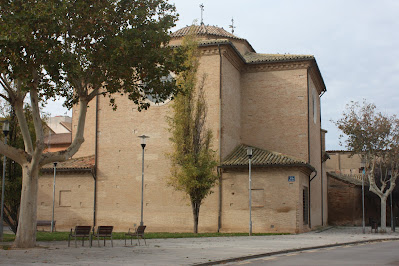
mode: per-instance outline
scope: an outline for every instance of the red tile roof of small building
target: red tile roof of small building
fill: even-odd
[[[95,161],[95,157],[96,156],[93,155],[84,157],[77,158],[73,158],[63,162],[58,162],[56,167],[57,171],[69,171],[73,172],[80,171],[90,171],[94,169]],[[54,168],[54,163],[50,163],[45,165],[41,168],[42,172],[52,172]]]
[[[343,174],[330,171],[326,173],[328,174],[328,175],[336,179],[359,186],[363,185],[362,184],[362,174]],[[366,186],[370,185],[369,184],[367,177],[363,177],[364,185]]]
[[[304,161],[293,157],[276,152],[269,151],[259,148],[253,147],[253,154],[251,162],[251,166],[305,166],[313,170],[315,169],[310,165]],[[221,168],[232,167],[248,166],[249,162],[247,154],[247,149],[249,146],[243,144],[236,147],[226,158],[222,163]]]

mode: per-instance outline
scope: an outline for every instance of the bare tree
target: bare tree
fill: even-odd
[[[369,182],[371,191],[380,197],[381,205],[381,231],[386,232],[386,201],[389,195],[393,191],[399,172],[399,121],[395,115],[387,115],[380,112],[376,113],[376,106],[365,101],[362,106],[357,102],[352,102],[346,106],[346,110],[343,114],[341,119],[335,121],[336,126],[343,132],[345,136],[345,146],[354,154],[360,154],[365,162],[365,172]],[[342,140],[344,136],[340,136]]]

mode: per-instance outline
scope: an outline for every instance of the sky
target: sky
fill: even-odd
[[[179,20],[173,31],[192,24],[196,20],[201,23],[201,13],[200,4],[204,4],[203,19],[205,24],[222,27],[230,32],[231,19],[234,18],[235,35],[246,39],[258,53],[274,53],[307,54],[314,55],[326,85],[327,91],[321,98],[322,127],[328,131],[326,138],[326,150],[341,150],[346,148],[339,145],[339,132],[331,121],[339,119],[347,104],[353,101],[361,102],[365,99],[377,105],[378,110],[391,115],[399,113],[399,1],[395,0],[322,0],[278,0],[239,0],[171,0],[175,5],[179,14]],[[59,101],[49,104],[46,109],[53,115],[64,115],[67,110],[60,107]]]

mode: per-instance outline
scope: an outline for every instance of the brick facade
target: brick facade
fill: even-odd
[[[304,224],[303,209],[303,188],[310,190],[310,210],[312,227],[322,225],[321,187],[322,183],[320,109],[320,95],[326,90],[314,58],[308,56],[293,60],[266,61],[252,64],[244,56],[249,53],[256,55],[247,40],[208,35],[203,36],[200,48],[201,54],[198,75],[206,74],[205,91],[208,107],[207,125],[214,134],[213,149],[217,151],[218,159],[222,162],[239,144],[245,144],[295,157],[314,168],[318,173],[309,186],[309,178],[316,174],[301,166],[295,167],[273,167],[253,169],[254,185],[253,227],[254,232],[287,232],[296,233],[309,230],[309,224]],[[148,231],[192,231],[193,225],[192,211],[187,196],[167,185],[170,167],[166,154],[171,150],[166,116],[171,114],[170,104],[153,105],[148,111],[138,112],[136,106],[125,97],[116,96],[118,110],[112,111],[107,98],[101,97],[90,103],[85,130],[85,142],[75,158],[94,154],[97,136],[97,168],[96,225],[114,225],[116,231],[125,231],[140,221],[141,177],[141,148],[138,136],[144,134],[150,136],[145,151],[144,220]],[[206,198],[200,210],[199,232],[248,232],[248,171],[244,169],[221,170],[220,184],[215,186],[211,195]],[[73,197],[71,206],[58,211],[57,228],[70,229],[72,216],[83,211],[78,209],[82,198],[93,199],[92,184],[86,183],[87,195]],[[49,177],[40,178],[41,193],[48,194],[46,183]],[[48,210],[39,206],[39,218],[43,218]],[[73,112],[73,132],[77,123],[77,113],[76,108]],[[181,37],[172,37],[171,45],[181,43]],[[65,189],[61,180],[57,185],[57,191]],[[86,224],[93,224],[92,216],[87,216]],[[295,182],[288,182],[288,176],[295,176]],[[313,120],[313,110],[316,111],[316,121]]]

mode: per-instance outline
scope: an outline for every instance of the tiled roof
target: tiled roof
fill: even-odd
[[[253,166],[306,166],[312,169],[314,168],[302,160],[296,158],[281,154],[282,153],[273,152],[254,147],[253,147],[253,154],[251,164]],[[222,163],[222,168],[228,167],[247,166],[249,162],[247,154],[247,145],[238,145],[235,149]]]
[[[44,142],[46,145],[69,144],[73,141],[71,140],[72,136],[72,133],[60,133],[58,134],[53,134],[49,135],[44,138]]]
[[[211,26],[202,24],[200,25],[187,26],[172,33],[170,37],[182,37],[187,35],[190,33],[197,35],[211,35],[231,38],[245,40],[243,39],[238,37],[228,32],[222,28],[214,26]],[[192,30],[192,32],[189,31]]]
[[[95,158],[93,154],[90,156],[83,157],[77,158],[73,158],[63,162],[58,162],[57,165],[57,171],[91,171],[94,167],[95,162]],[[51,163],[43,166],[41,170],[43,171],[41,172],[52,172],[54,168],[53,169],[54,165],[55,164]]]
[[[313,55],[304,55],[284,54],[264,54],[252,53],[248,53],[242,56],[244,57],[244,58],[247,63],[270,62],[289,61],[306,60],[315,59]]]
[[[350,183],[356,185],[362,185],[362,174],[344,174],[333,172],[327,172],[328,174],[329,175],[339,180]],[[369,185],[367,177],[364,177],[364,185],[367,186]]]
[[[325,152],[330,153],[352,153],[352,151],[344,150],[328,150]]]

